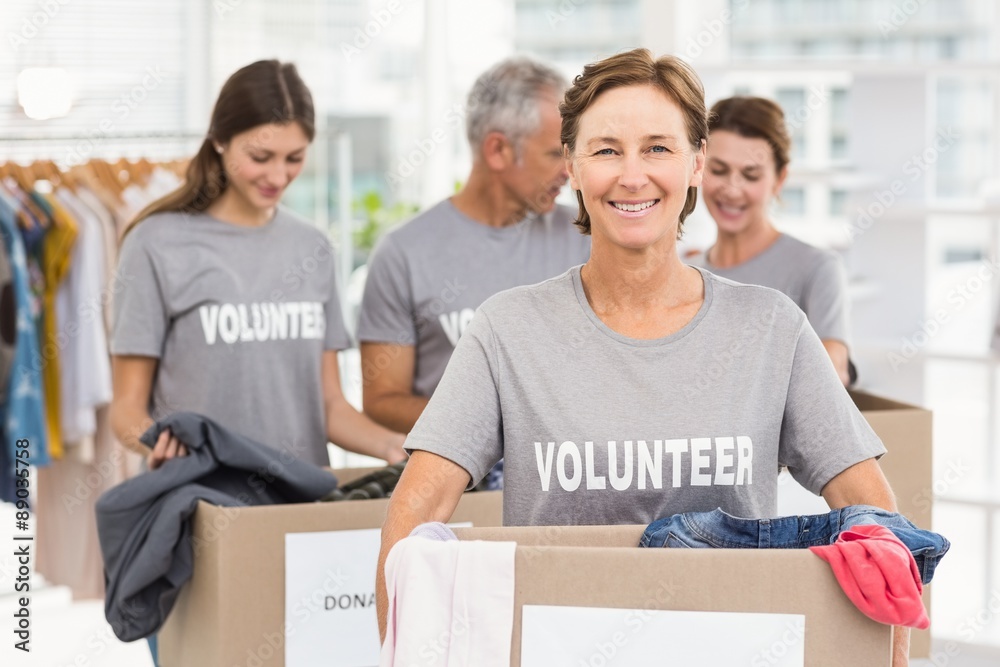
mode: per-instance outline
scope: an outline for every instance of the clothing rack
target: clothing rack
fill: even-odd
[[[57,162],[62,169],[84,163],[91,159],[102,159],[109,160],[123,157],[131,159],[147,158],[152,161],[163,161],[189,157],[195,152],[204,134],[188,132],[174,133],[153,132],[120,134],[102,134],[97,128],[87,133],[6,136],[0,137],[0,151],[5,161],[25,163],[48,159]]]
[[[92,131],[81,133],[0,136],[0,166],[16,165],[58,189],[62,174],[68,174],[70,182],[74,179],[73,166],[94,162],[92,171],[101,176],[104,182],[125,175],[113,170],[122,158],[135,166],[143,162],[155,164],[192,158],[205,136],[205,132],[144,132],[103,134],[95,127]],[[59,499],[73,485],[66,480],[89,479],[93,465],[80,463],[64,458],[59,464],[40,469],[47,489],[54,492],[54,497],[40,498],[37,508],[46,517],[47,551],[54,557],[42,565],[45,571],[56,573],[73,571],[65,577],[68,584],[73,572],[84,572],[74,586],[88,596],[102,596],[100,559],[95,540],[78,516],[70,516]],[[314,210],[311,219],[320,229],[329,230],[332,217],[340,220],[338,257],[340,286],[346,286],[353,266],[352,168],[350,136],[342,132],[330,132],[329,127],[317,127],[317,139],[310,153]],[[95,447],[108,445],[107,408],[98,413],[98,431],[95,437]],[[339,210],[330,214],[332,191],[328,176],[331,167],[338,171]],[[79,545],[70,563],[61,562],[58,540],[69,540]],[[103,485],[113,485],[114,478],[101,477]],[[99,489],[91,489],[90,503],[97,498]],[[145,173],[146,165],[134,172],[140,176]],[[346,309],[349,300],[341,299],[342,306]],[[74,149],[80,155],[73,160]],[[49,578],[55,581],[60,576],[54,575]]]
[[[61,167],[82,163],[92,158],[108,160],[112,158],[147,159],[154,162],[191,158],[206,134],[189,130],[172,132],[135,132],[103,135],[96,128],[87,133],[0,136],[0,152],[3,162],[33,162],[46,159],[55,160],[72,157],[64,152],[54,154],[49,149],[42,155],[36,144],[44,144],[53,151],[80,150],[72,143],[85,141],[94,142],[95,146],[79,159],[66,159]],[[342,289],[346,289],[353,267],[353,234],[355,227],[352,208],[353,196],[353,163],[351,135],[336,129],[324,118],[317,124],[314,145],[310,158],[314,170],[320,177],[314,178],[313,192],[314,208],[312,220],[321,229],[329,231],[331,227],[330,205],[333,192],[325,175],[331,167],[336,167],[338,177],[336,188],[339,207],[335,214],[339,223],[338,244],[338,280]],[[347,300],[343,299],[344,316],[348,318]]]
[[[138,210],[178,186],[181,177],[162,170],[149,160],[124,163],[93,158],[79,167],[62,171],[50,160],[38,160],[23,167],[15,162],[1,163],[5,262],[10,269],[6,286],[13,291],[18,326],[11,363],[4,373],[7,401],[1,414],[0,499],[10,499],[14,439],[28,439],[33,463],[37,466],[32,482],[37,544],[41,545],[35,566],[50,582],[71,587],[76,597],[103,597],[101,555],[94,525],[79,518],[92,513],[97,497],[138,470],[139,457],[120,452],[110,429],[108,406],[113,396],[108,340],[112,324],[110,303],[115,290],[117,249],[122,231]]]

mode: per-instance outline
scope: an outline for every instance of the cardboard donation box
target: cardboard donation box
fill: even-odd
[[[159,636],[159,661],[162,667],[284,667],[286,650],[308,642],[318,623],[330,625],[333,616],[342,613],[371,618],[363,623],[366,631],[350,639],[361,645],[356,653],[376,656],[375,662],[359,663],[364,667],[377,664],[378,641],[374,603],[374,574],[379,542],[372,535],[381,528],[389,499],[366,500],[239,508],[217,507],[201,502],[194,518],[195,565],[193,577],[185,586]],[[321,537],[332,532],[339,549],[313,555],[319,576],[307,582],[306,592],[289,598],[286,594],[286,541]],[[454,513],[453,523],[475,526],[499,526],[501,522],[502,492],[465,493]],[[335,470],[342,485],[373,469]],[[334,655],[327,655],[325,664],[339,665]],[[370,568],[370,574],[357,576],[358,568]],[[321,664],[301,661],[289,664]]]
[[[860,411],[886,447],[887,453],[880,461],[880,465],[896,496],[899,511],[920,528],[931,530],[933,493],[932,448],[932,413],[927,409],[883,398],[864,392],[852,391],[851,395]]]
[[[581,527],[467,528],[454,530],[460,539],[515,541],[518,545],[515,555],[514,621],[510,665],[514,667],[668,664],[731,665],[797,667],[890,666],[893,628],[870,620],[854,607],[838,584],[827,564],[807,550],[643,549],[636,547],[645,526]]]
[[[927,409],[883,398],[866,392],[851,390],[850,395],[869,424],[882,441],[887,451],[880,461],[880,466],[896,496],[898,511],[921,529],[931,530],[933,495],[932,448],[932,413]],[[807,492],[784,471],[779,479],[779,514],[813,514],[829,511],[825,501]],[[927,658],[930,653],[930,630],[911,630],[910,656],[916,658]],[[923,600],[929,615],[931,609],[930,586],[924,588]]]

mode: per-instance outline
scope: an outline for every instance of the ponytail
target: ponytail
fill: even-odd
[[[215,150],[212,139],[206,138],[196,154],[187,167],[185,181],[179,188],[150,204],[138,213],[126,229],[122,238],[143,220],[155,214],[166,212],[196,213],[205,211],[222,193],[225,189],[227,181],[220,154]]]

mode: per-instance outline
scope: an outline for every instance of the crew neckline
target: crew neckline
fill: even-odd
[[[243,225],[227,221],[213,215],[204,210],[202,213],[211,223],[216,223],[217,227],[238,233],[249,234],[262,233],[274,227],[280,216],[282,211],[281,205],[275,207],[274,213],[268,221],[261,225]]]
[[[585,315],[597,329],[617,342],[634,347],[653,347],[664,346],[676,342],[685,337],[697,328],[708,312],[713,300],[714,292],[714,284],[709,271],[700,267],[693,267],[701,273],[704,289],[704,295],[703,302],[694,317],[683,327],[677,331],[664,337],[652,339],[637,339],[626,336],[617,332],[604,323],[593,310],[587,298],[583,287],[581,275],[582,265],[574,267],[570,270],[573,286],[578,302]]]
[[[704,254],[704,259],[705,267],[712,271],[730,271],[742,268],[752,264],[765,257],[769,254],[777,247],[784,244],[787,238],[786,233],[780,232],[776,240],[763,250],[757,254],[742,262],[727,267],[723,267],[716,265],[710,261],[709,256],[711,246]]]
[[[471,226],[480,230],[485,234],[495,236],[503,236],[514,233],[523,226],[534,220],[538,219],[538,215],[529,212],[520,220],[510,225],[500,227],[492,226],[474,219],[463,212],[455,205],[450,197],[443,201],[442,203],[448,206],[457,219],[467,226]]]

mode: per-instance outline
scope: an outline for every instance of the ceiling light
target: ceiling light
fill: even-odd
[[[68,72],[62,68],[45,68],[31,67],[21,71],[17,79],[18,101],[27,116],[32,119],[43,120],[66,116],[72,105],[72,86]]]

